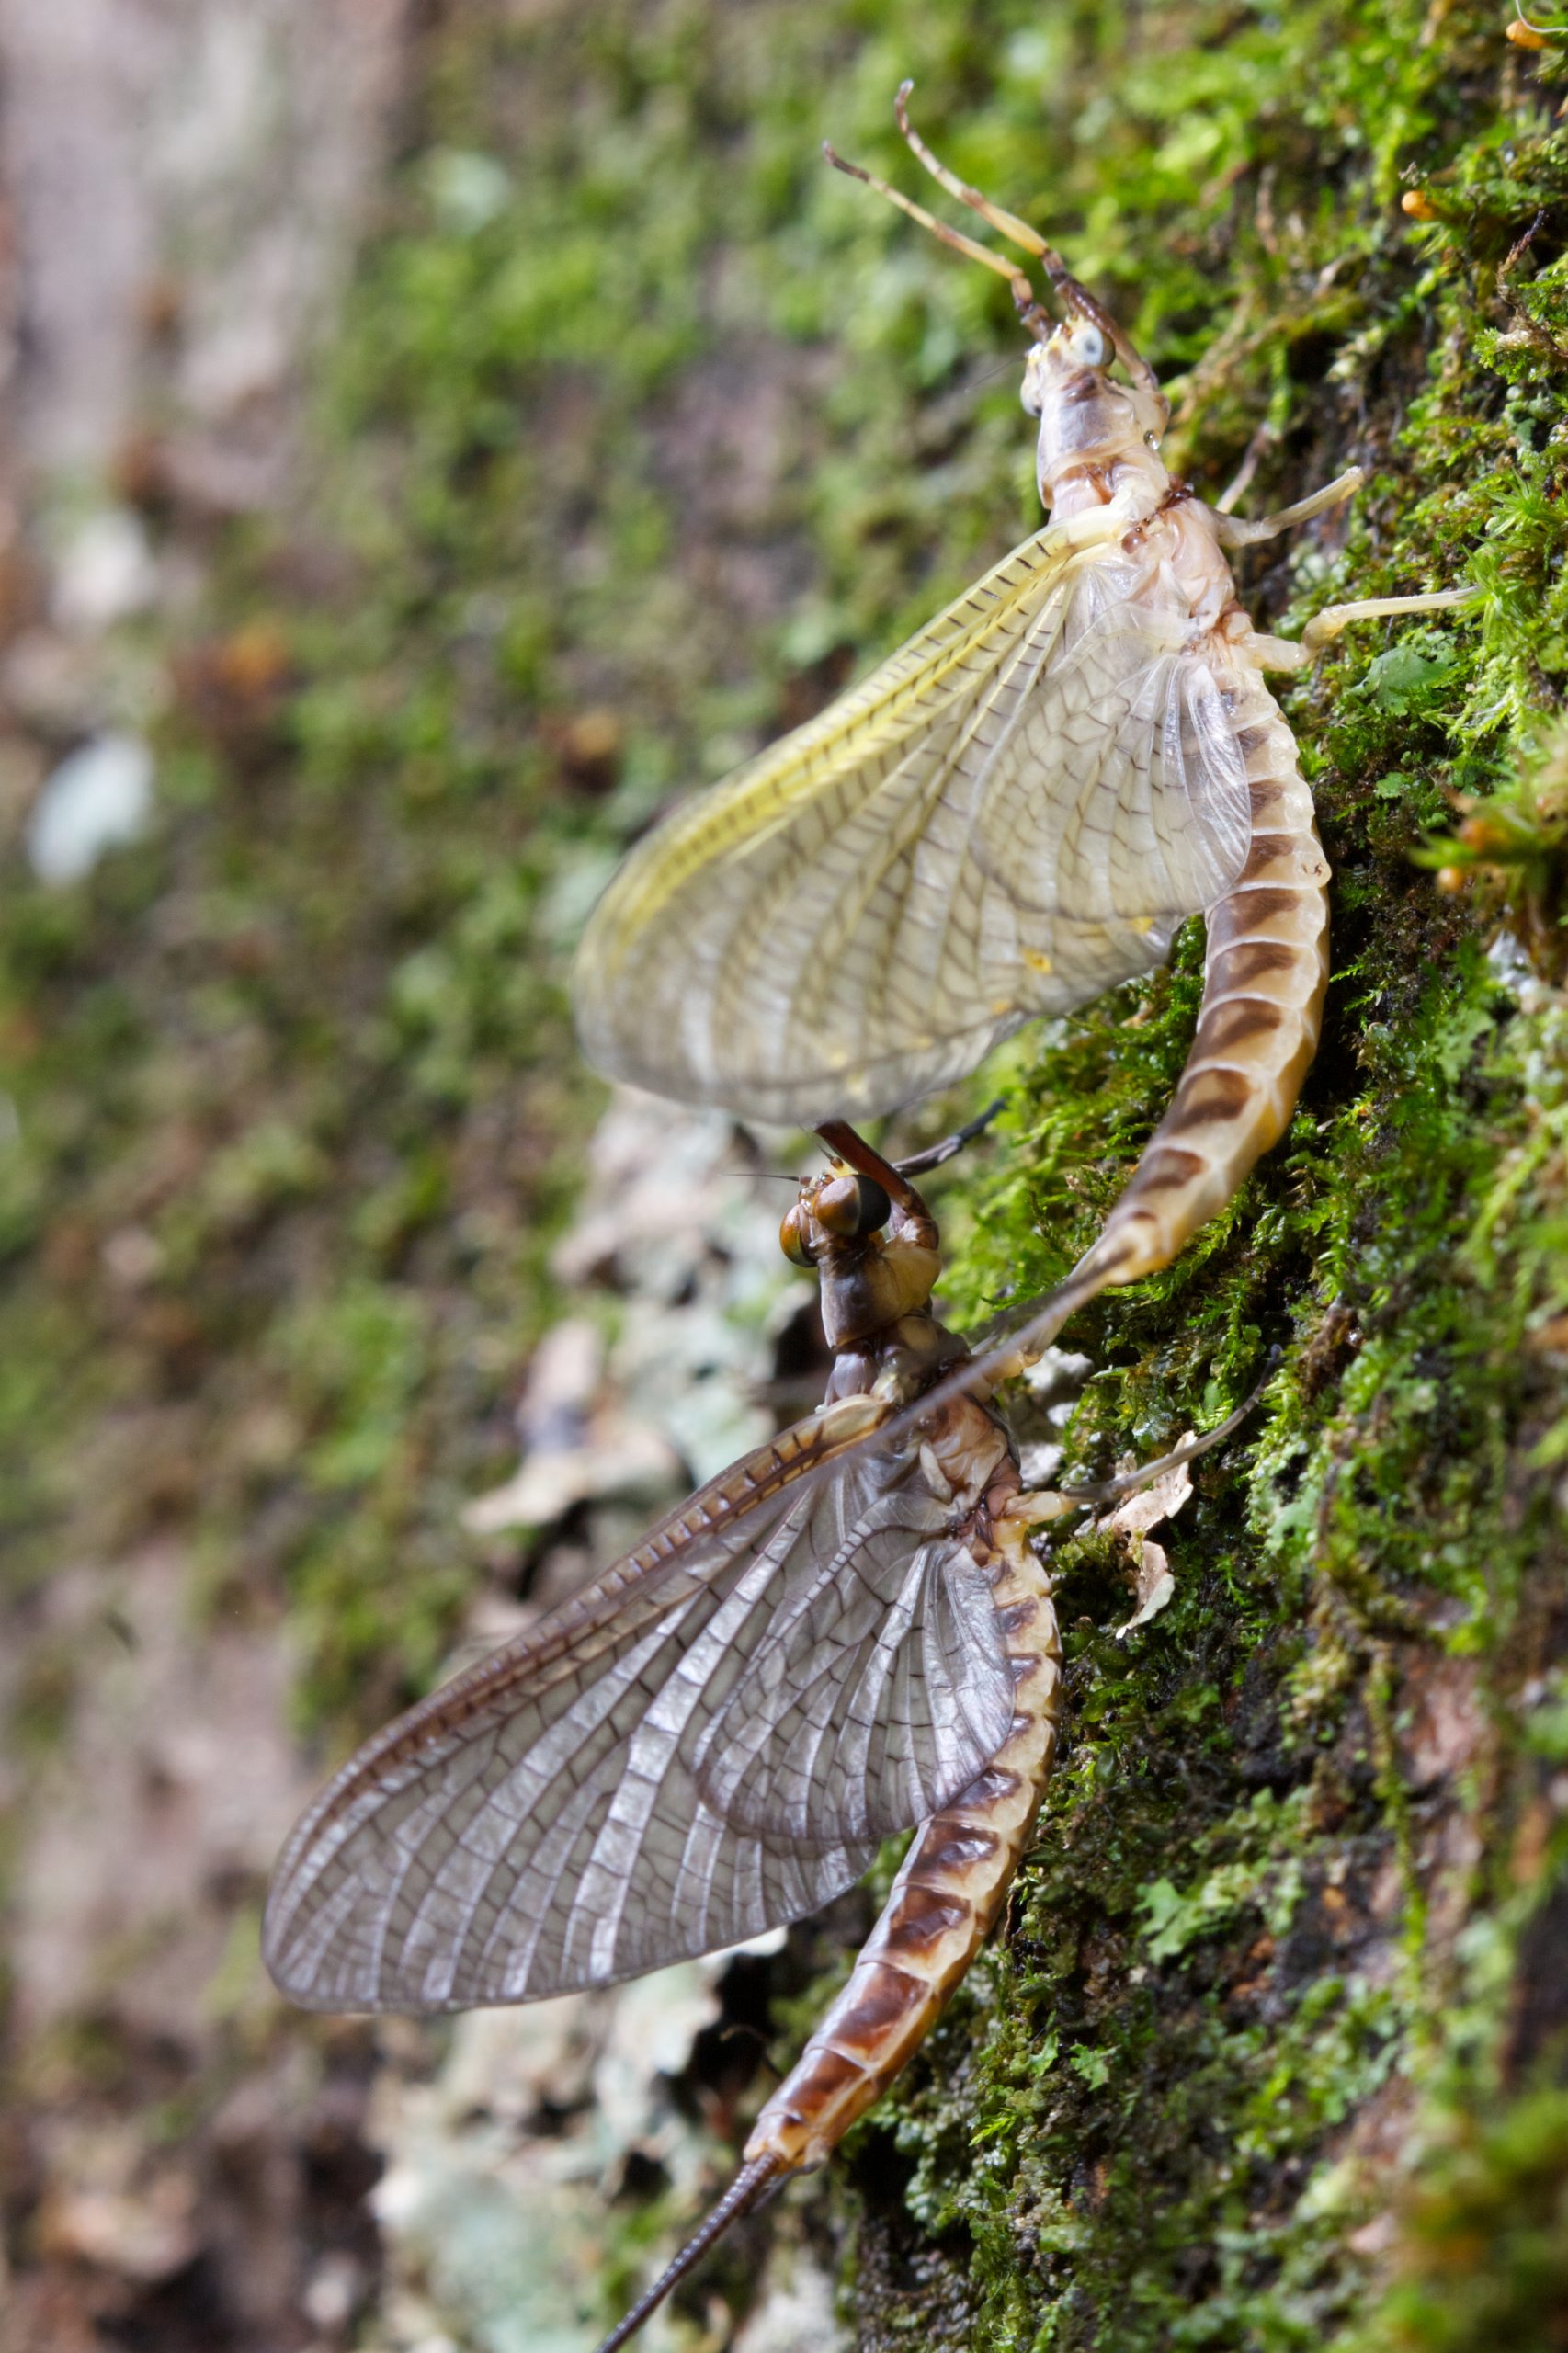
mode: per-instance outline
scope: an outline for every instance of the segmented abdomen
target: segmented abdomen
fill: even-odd
[[[1288,1123],[1318,1041],[1328,969],[1328,867],[1317,835],[1311,796],[1299,770],[1294,739],[1272,698],[1259,681],[1248,695],[1237,733],[1253,804],[1249,856],[1235,886],[1208,911],[1205,980],[1195,1040],[1172,1102],[1099,1235],[1065,1286],[1078,1302],[1104,1286],[1130,1282],[1169,1263],[1189,1237],[1230,1199],[1258,1156],[1278,1140]]]
[[[984,1770],[956,1801],[921,1826],[847,1984],[807,2044],[796,2066],[765,2106],[744,2150],[747,2165],[765,2165],[773,2177],[822,2165],[852,2122],[880,2097],[934,2023],[995,1919],[1033,1828],[1053,1758],[1060,1714],[1061,1648],[1047,1576],[1028,1549],[1026,1523],[1003,1518],[995,1534],[1002,1557],[995,1595],[1016,1676],[1016,1709],[1009,1737]]]

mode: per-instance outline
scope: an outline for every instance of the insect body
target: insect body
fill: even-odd
[[[991,1925],[1031,1831],[1055,1744],[1061,1657],[1047,1575],[1029,1550],[1030,1530],[1123,1484],[1065,1495],[1026,1491],[1006,1427],[988,1404],[951,1384],[969,1376],[967,1350],[930,1313],[938,1233],[918,1192],[846,1126],[824,1131],[840,1163],[801,1195],[782,1231],[791,1258],[818,1267],[834,1370],[822,1410],[734,1465],[539,1628],[458,1677],[363,1747],[306,1813],[279,1861],[267,1909],[263,1950],[281,1990],[310,2008],[437,2010],[522,2000],[631,1976],[801,1916],[854,1883],[889,1832],[921,1825],[882,1915],[840,1997],[757,2121],[738,2182],[673,2271],[608,2342],[616,2345],[726,2222],[792,2173],[820,2164],[917,2046]]]
[[[1295,507],[1250,524],[1205,505],[1168,473],[1157,452],[1168,409],[1151,368],[1040,237],[944,170],[907,124],[904,85],[898,118],[913,150],[945,186],[1041,261],[1064,315],[1053,324],[1022,272],[885,187],[870,182],[947,242],[1010,278],[1031,346],[1022,402],[1039,419],[1038,481],[1051,520],[831,709],[669,819],[627,858],[588,926],[574,977],[580,1031],[589,1057],[608,1072],[672,1097],[801,1125],[888,1110],[969,1073],[993,1045],[1037,1016],[1062,1012],[1162,961],[1181,921],[1206,910],[1209,950],[1198,1035],[1175,1099],[1072,1287],[1074,1301],[1164,1266],[1283,1131],[1317,1042],[1327,972],[1327,869],[1290,732],[1263,679],[1267,669],[1300,667],[1356,617],[1437,609],[1465,591],[1341,605],[1315,617],[1298,645],[1258,633],[1236,600],[1226,551],[1272,535],[1349,496],[1362,478],[1355,469]]]

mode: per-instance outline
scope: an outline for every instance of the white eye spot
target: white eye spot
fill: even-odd
[[[1097,368],[1105,364],[1108,357],[1108,348],[1105,336],[1096,325],[1086,324],[1074,329],[1071,346],[1074,357],[1085,366]]]

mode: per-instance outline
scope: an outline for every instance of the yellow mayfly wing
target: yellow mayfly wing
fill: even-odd
[[[1162,636],[1160,616],[1128,595],[1132,567],[1114,544],[1049,527],[1024,542],[832,708],[667,819],[631,854],[596,911],[578,954],[574,988],[584,1050],[605,1072],[666,1095],[790,1123],[868,1116],[917,1097],[971,1071],[993,1045],[1031,1017],[1063,1011],[1160,962],[1177,923],[1232,882],[1245,856],[1248,809],[1243,767],[1207,672]]]

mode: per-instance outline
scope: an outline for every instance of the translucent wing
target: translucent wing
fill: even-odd
[[[1077,567],[1051,658],[1028,689],[1012,699],[977,779],[969,846],[978,868],[1006,891],[1014,907],[1105,924],[1149,922],[1167,926],[1210,904],[1233,884],[1245,859],[1250,828],[1250,799],[1229,704],[1205,650],[1187,647],[1185,616],[1135,596],[1138,572],[1130,558],[1104,554]]]
[[[915,1450],[859,1453],[843,1482],[825,1466],[892,1411],[856,1398],[827,1410],[723,1475],[574,1603],[433,1695],[355,1756],[302,1820],[281,1859],[268,1903],[263,1947],[273,1976],[293,1998],[313,2007],[436,2009],[524,1999],[618,1979],[739,1939],[812,1909],[860,1876],[881,1836],[934,1811],[963,1787],[1006,1736],[1013,1681],[984,1580],[946,1529],[951,1506],[932,1495]]]
[[[915,1459],[866,1454],[846,1480],[826,1478],[797,1520],[783,1578],[771,1580],[764,1633],[696,1747],[693,1770],[703,1798],[733,1829],[800,1846],[824,1840],[863,1843],[925,1818],[959,1791],[1004,1741],[1013,1714],[1013,1687],[984,1577],[948,1529],[951,1505],[934,1499]]]
[[[1074,551],[1049,529],[1020,547],[840,703],[667,821],[630,856],[588,926],[574,979],[584,1047],[601,1067],[656,1091],[790,1122],[866,1116],[909,1100],[971,1070],[994,1043],[1035,1015],[1062,1011],[1162,960],[1176,924],[1228,889],[1245,860],[1247,787],[1223,691],[1187,637],[1185,602],[1113,547]]]

